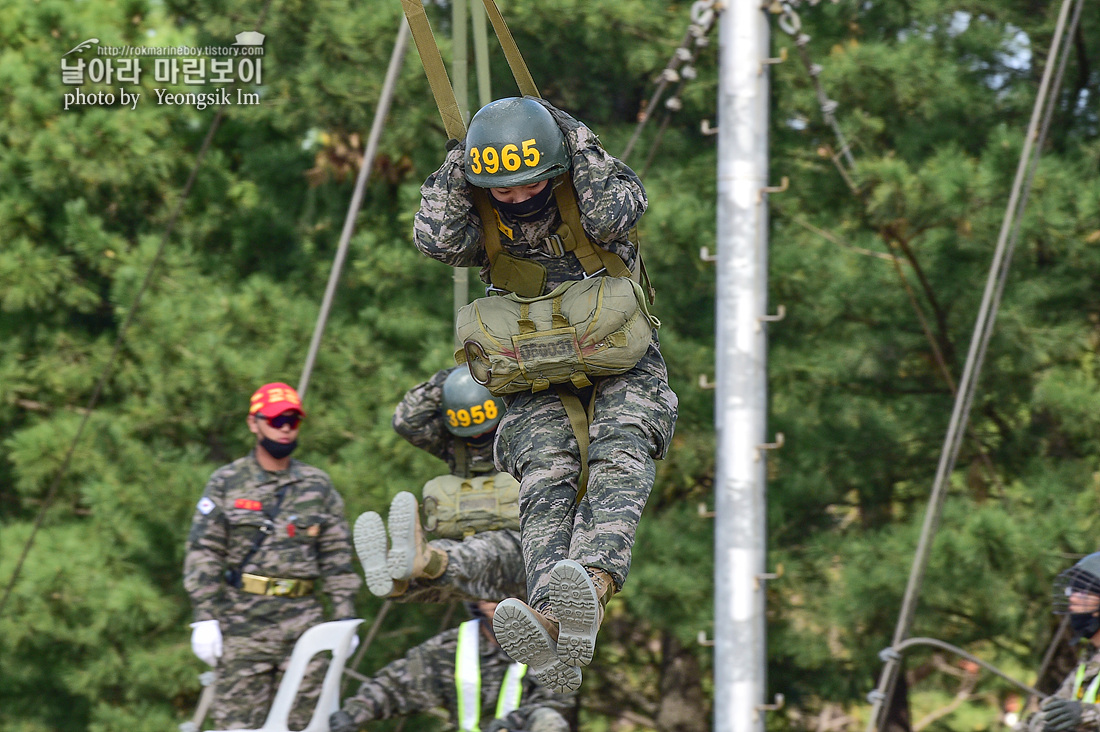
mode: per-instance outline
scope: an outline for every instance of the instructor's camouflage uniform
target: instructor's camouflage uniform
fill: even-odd
[[[253,544],[253,539],[274,504],[278,490],[286,490],[271,533],[242,571],[269,577],[318,580],[331,600],[335,618],[354,617],[353,598],[362,581],[352,567],[350,538],[342,500],[326,472],[293,459],[286,471],[268,472],[259,465],[253,453],[217,470],[211,477],[194,515],[184,566],[184,585],[191,598],[196,621],[215,619],[221,624],[225,648],[218,665],[217,698],[212,711],[216,729],[260,727],[267,715],[278,680],[301,633],[323,620],[322,605],[316,593],[297,598],[251,594],[227,585],[224,574],[227,569],[236,569]],[[326,665],[317,662],[302,685],[298,703],[289,721],[298,730],[309,722]]]
[[[458,705],[455,678],[455,660],[459,629],[454,627],[411,649],[404,657],[389,664],[360,686],[355,695],[344,700],[341,708],[360,726],[370,721],[404,716],[438,707],[446,708],[454,722]],[[501,719],[493,719],[505,674],[512,662],[496,643],[488,640],[483,634],[480,645],[481,687],[481,729],[485,732],[504,730],[532,732],[568,732],[566,717],[577,704],[574,694],[557,694],[542,686],[529,674],[524,677],[520,707]]]
[[[508,408],[497,429],[496,454],[498,464],[521,482],[520,502],[521,528],[529,601],[536,608],[549,600],[549,572],[559,560],[568,559],[608,572],[619,589],[627,578],[636,527],[654,481],[654,460],[664,458],[672,436],[677,412],[677,398],[668,385],[667,373],[655,335],[648,351],[633,369],[621,375],[597,379],[590,437],[588,487],[580,506],[574,506],[579,470],[579,448],[560,398],[553,390],[504,396]],[[583,228],[593,243],[619,256],[632,269],[638,256],[627,236],[648,206],[642,183],[630,168],[604,151],[595,134],[572,117],[555,108],[554,115],[566,139]],[[482,280],[489,284],[488,259],[482,241],[482,230],[463,170],[464,149],[461,144],[449,152],[443,165],[425,181],[414,228],[415,246],[427,256],[453,266],[480,266]],[[542,218],[519,220],[502,213],[501,247],[507,254],[536,261],[548,270],[544,294],[565,281],[583,279],[586,271],[571,251],[556,257],[549,237],[562,223],[556,204]],[[587,390],[580,395],[586,404]]]
[[[1095,732],[1100,731],[1100,705],[1093,703],[1083,703],[1081,721],[1075,729],[1079,732]],[[1085,663],[1085,672],[1079,688],[1082,692],[1088,688],[1100,672],[1100,650],[1090,645],[1092,654]],[[1076,685],[1077,667],[1074,668],[1051,697],[1065,699],[1080,699],[1080,696],[1074,696],[1074,690]],[[1045,725],[1045,719],[1044,712],[1040,709],[1023,723],[1016,725],[1016,729],[1028,732],[1043,732]]]
[[[414,579],[405,594],[392,598],[399,602],[430,602],[496,600],[511,596],[526,597],[526,584],[519,532],[511,530],[481,532],[461,540],[435,539],[429,544],[448,553],[448,567],[438,579]],[[444,380],[457,366],[438,371],[427,381],[410,389],[396,408],[392,423],[394,430],[410,443],[446,462],[452,474],[464,478],[494,472],[492,433],[484,440],[459,438],[447,429],[442,409]],[[466,458],[459,463],[462,453]]]

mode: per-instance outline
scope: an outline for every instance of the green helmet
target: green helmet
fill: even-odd
[[[443,382],[442,408],[446,427],[453,434],[460,437],[472,437],[495,429],[505,409],[503,400],[492,396],[486,388],[474,381],[467,367],[461,366],[453,370]]]
[[[527,185],[568,172],[570,163],[563,134],[549,111],[533,99],[512,97],[494,101],[481,108],[471,120],[466,138],[465,176],[472,185],[484,188],[500,188]]]
[[[1079,638],[1090,638],[1100,631],[1100,551],[1088,555],[1080,560],[1071,568],[1059,574],[1054,583],[1053,608],[1055,613],[1069,615],[1071,628]]]

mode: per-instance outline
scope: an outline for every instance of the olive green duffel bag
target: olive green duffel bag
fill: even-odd
[[[543,390],[553,384],[570,382],[579,387],[591,385],[590,378],[624,373],[634,366],[645,353],[652,339],[652,330],[660,326],[660,321],[649,313],[641,285],[627,278],[601,276],[562,284],[546,295],[526,299],[513,293],[502,296],[481,298],[461,309],[456,320],[458,339],[465,345],[454,354],[458,363],[468,362],[472,376],[494,395]]]
[[[425,517],[424,528],[443,538],[460,540],[467,536],[483,531],[520,528],[518,499],[519,483],[509,474],[502,472],[467,478],[450,475],[442,475],[427,482],[422,489],[422,501]]]

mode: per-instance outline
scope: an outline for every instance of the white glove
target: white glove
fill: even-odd
[[[212,619],[191,623],[190,625],[193,629],[191,641],[193,651],[198,658],[210,666],[216,666],[218,658],[222,655],[223,645],[222,636],[218,620]]]

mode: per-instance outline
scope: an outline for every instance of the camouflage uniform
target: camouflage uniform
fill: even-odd
[[[653,484],[656,460],[664,457],[673,433],[678,401],[669,384],[655,334],[649,350],[634,368],[619,376],[600,378],[595,386],[594,419],[590,428],[588,489],[579,506],[574,505],[579,469],[579,447],[559,398],[553,390],[504,397],[508,408],[497,429],[496,454],[498,465],[520,480],[521,531],[530,605],[540,607],[549,597],[549,570],[561,559],[575,559],[583,565],[607,571],[620,589],[627,577],[636,526]],[[590,129],[557,109],[555,116],[565,137],[584,230],[593,243],[619,256],[632,269],[638,255],[627,237],[648,205],[643,185],[630,168],[605,152]],[[443,165],[425,181],[414,228],[415,245],[426,255],[453,266],[481,266],[481,279],[489,284],[488,259],[482,243],[482,229],[463,170],[464,148],[460,145],[449,152]],[[556,205],[551,205],[545,216],[531,220],[514,219],[500,212],[505,231],[500,238],[503,252],[540,263],[548,269],[544,293],[564,282],[586,277],[580,261],[570,251],[556,257],[547,239],[562,223]],[[579,395],[587,404],[589,389]]]
[[[511,530],[481,532],[462,540],[434,539],[429,544],[448,553],[448,565],[443,575],[434,580],[421,578],[411,581],[406,592],[392,599],[399,602],[433,602],[490,600],[494,601],[511,596],[526,597],[526,586],[519,532]],[[447,430],[441,408],[443,383],[456,366],[439,371],[427,381],[410,389],[396,408],[392,423],[394,430],[413,445],[446,462],[452,474],[461,477],[494,472],[492,439],[481,441],[464,440]]]
[[[1100,650],[1090,645],[1092,654],[1085,663],[1085,671],[1078,695],[1073,695],[1077,677],[1077,666],[1072,670],[1052,697],[1064,699],[1080,699],[1083,694],[1100,672]],[[1075,729],[1080,732],[1100,730],[1100,705],[1093,703],[1082,703],[1082,720]],[[1016,725],[1017,730],[1029,732],[1043,732],[1045,725],[1044,712],[1040,709],[1023,723]]]
[[[353,598],[362,581],[352,567],[350,538],[342,500],[325,472],[293,459],[286,471],[268,472],[260,466],[253,453],[217,470],[208,482],[194,516],[184,564],[184,585],[191,598],[196,621],[218,619],[225,643],[218,667],[217,697],[212,718],[217,729],[260,727],[272,702],[278,674],[284,671],[295,642],[306,629],[324,620],[318,592],[297,598],[251,594],[228,585],[224,577],[226,569],[236,569],[253,544],[253,538],[267,517],[259,507],[271,511],[280,488],[285,492],[273,530],[242,571],[269,577],[320,580],[331,601],[334,618],[355,616]],[[304,682],[290,724],[300,729],[307,724],[320,689],[325,663],[317,662]]]
[[[403,716],[438,707],[446,708],[454,722],[458,706],[455,679],[455,660],[459,629],[454,627],[411,649],[404,657],[389,664],[360,686],[356,694],[343,702],[342,708],[360,726],[370,721]],[[504,675],[512,661],[495,642],[489,641],[483,632],[480,639],[481,688],[481,729],[486,732],[505,730],[535,732],[567,732],[569,726],[565,718],[576,705],[576,697],[572,694],[557,694],[538,684],[530,674],[524,676],[521,706],[501,719],[493,719]]]

